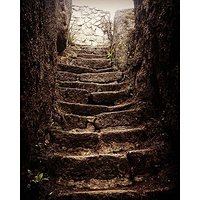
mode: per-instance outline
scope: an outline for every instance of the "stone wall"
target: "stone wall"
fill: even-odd
[[[76,6],[74,5],[72,9],[72,18],[70,24],[70,37],[71,43],[77,44],[79,45],[83,45],[102,46],[100,45],[106,46],[110,46],[110,41],[112,36],[111,31],[110,13],[106,11],[100,10],[95,8],[91,8],[87,6]]]
[[[135,18],[133,9],[125,9],[123,10],[119,10],[115,13],[114,22],[113,38],[112,45],[113,57],[112,57],[114,65],[118,68],[123,71],[127,69],[128,59],[130,56],[130,52],[133,47],[133,37]]]
[[[135,35],[133,55],[134,57],[133,69],[135,74],[134,83],[135,95],[139,98],[146,101],[150,101],[154,104],[155,111],[159,116],[165,128],[166,133],[168,133],[170,137],[169,137],[175,149],[174,159],[178,162],[179,142],[179,121],[180,91],[179,87],[180,73],[179,75],[180,67],[179,59],[180,55],[180,37],[179,33],[180,25],[180,18],[179,14],[180,8],[179,1],[173,0],[160,1],[146,0],[134,0],[135,6],[135,15],[136,19],[135,24]]]
[[[38,199],[36,193],[32,196],[26,196],[27,188],[26,175],[30,162],[36,159],[41,150],[40,147],[44,144],[44,140],[46,135],[46,131],[51,124],[51,120],[53,115],[54,89],[55,85],[55,77],[57,62],[57,42],[58,34],[62,28],[64,29],[61,17],[62,12],[61,5],[61,1],[57,0],[43,0],[45,1],[37,0],[21,0],[21,7],[21,66],[20,70],[21,74],[21,89],[20,87],[21,108],[20,112],[21,116],[21,120],[20,124],[21,128],[21,173],[21,185],[22,197],[26,197],[23,199]],[[64,14],[68,16],[69,12]],[[70,0],[66,1],[70,4]],[[66,27],[68,22],[66,20]]]
[[[68,34],[69,26],[71,18],[72,10],[72,0],[59,0],[57,11],[57,14],[56,19],[57,17],[57,22],[56,22],[58,26],[57,31],[57,50],[59,53],[64,52],[62,51],[66,48],[68,41]]]

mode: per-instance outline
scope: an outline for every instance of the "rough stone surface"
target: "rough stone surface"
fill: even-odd
[[[34,166],[30,164],[33,160],[37,159],[38,154],[41,154],[38,144],[43,143],[46,130],[50,125],[54,111],[53,107],[55,92],[56,57],[58,46],[56,45],[59,32],[63,27],[63,23],[60,21],[62,13],[65,16],[70,16],[70,12],[67,11],[61,12],[61,1],[55,0],[46,0],[42,1],[38,0],[29,0],[31,1],[22,0],[20,13],[21,21],[21,41],[21,67],[20,71],[21,85],[21,92],[20,96],[21,100],[21,106],[20,110],[21,118],[20,124],[21,130],[21,158],[21,194],[23,199],[36,199],[37,191],[33,196],[26,187],[30,180],[27,177],[27,170],[29,167],[33,167],[37,168],[39,166]],[[71,1],[67,0],[65,6],[70,9],[69,4],[70,6]],[[66,27],[69,25],[67,20],[66,22]],[[66,33],[67,29],[65,29]]]
[[[87,126],[89,122],[89,118],[85,117],[86,116],[82,116],[71,114],[64,114],[66,115],[61,114],[61,116],[57,117],[56,116],[55,123],[56,123],[65,130],[69,130],[77,128],[83,129],[88,127]]]
[[[120,72],[106,72],[104,73],[91,73],[81,74],[79,80],[83,82],[87,82],[102,83],[107,83],[111,82],[120,81],[122,78],[122,73]]]
[[[166,126],[173,126],[171,130],[176,135],[178,131],[179,107],[179,53],[180,55],[179,46],[179,18],[180,20],[179,11],[179,1],[168,0],[164,1],[153,2],[149,0],[145,1],[135,1],[135,14],[136,18],[135,25],[135,42],[133,54],[134,62],[136,65],[133,67],[135,72],[134,87],[138,96],[142,99],[152,100],[155,106],[160,113],[164,112],[165,121],[169,124]]]
[[[59,146],[64,148],[65,149],[69,149],[83,148],[95,148],[99,143],[99,141],[98,134],[91,133],[89,132],[84,133],[69,132],[57,130],[56,129],[51,131],[51,142],[54,143],[58,144]]]
[[[103,55],[99,54],[101,55],[95,54],[97,55],[94,54],[84,53],[80,53],[79,52],[78,57],[87,58],[105,58],[103,59],[107,58],[107,55]]]
[[[77,74],[64,71],[58,71],[57,74],[57,80],[62,81],[78,81],[78,75]]]
[[[65,89],[61,88],[57,88],[56,95],[57,93],[57,98],[61,100],[62,101],[64,101],[72,103],[86,103],[84,104],[88,103],[90,94],[89,93],[88,91],[83,89],[69,88]]]
[[[78,6],[73,5],[73,9],[70,31],[70,37],[73,38],[73,42],[74,44],[85,45],[97,46],[99,45],[110,46],[111,29],[110,14],[109,12],[101,10],[95,8],[91,8],[86,6]]]
[[[132,142],[133,141],[131,137],[138,137],[138,135],[142,135],[144,131],[144,127],[133,128],[126,126],[118,127],[118,129],[113,128],[111,129],[102,129],[101,132],[102,140],[109,143],[110,142],[112,141],[117,142],[124,142],[128,141]]]
[[[72,66],[64,64],[60,64],[58,65],[59,69],[59,70],[63,71],[67,71],[68,72],[81,74],[82,73],[94,73],[95,71],[95,70],[88,68],[79,66],[75,66],[71,65]]]
[[[104,112],[121,111],[119,110],[129,109],[134,106],[134,102],[126,103],[120,105],[112,106],[95,105],[89,104],[72,103],[66,102],[58,102],[58,105],[65,113],[72,114],[87,116],[91,116],[99,114]]]
[[[54,155],[50,155],[49,159],[52,164],[52,173],[56,176],[60,176],[65,179],[82,180],[87,180],[92,178],[103,179],[105,180],[110,179],[117,177],[128,177],[130,173],[130,170],[127,158],[123,155],[101,155],[79,156],[65,156],[61,154],[52,154]]]
[[[98,115],[96,120],[95,123],[96,128],[98,129],[110,127],[121,126],[133,126],[138,124],[141,123],[141,120],[145,120],[145,117],[143,112],[138,107],[137,109],[113,112],[109,113],[105,113]]]
[[[95,92],[91,94],[92,98],[92,101],[97,104],[115,104],[116,101],[123,98],[127,98],[130,97],[129,91],[127,90],[120,90],[122,91],[118,90],[120,91],[111,91],[99,92]]]
[[[68,41],[69,26],[71,18],[72,12],[72,0],[59,0],[58,2],[58,6],[57,19],[56,21],[58,26],[57,27],[58,30],[57,35],[57,51],[60,53],[64,51],[67,45]]]
[[[135,30],[133,56],[133,72],[134,76],[133,81],[135,92],[140,99],[153,102],[154,108],[154,112],[158,114],[164,125],[166,133],[168,134],[174,150],[174,159],[179,166],[179,153],[180,149],[179,145],[180,137],[180,114],[179,116],[180,110],[180,35],[179,31],[180,27],[180,1],[169,0],[165,1],[153,1],[149,0],[143,1],[134,0],[135,6]]]
[[[109,59],[89,59],[79,58],[77,59],[73,59],[70,63],[70,64],[75,65],[86,67],[94,69],[101,69],[108,68],[112,65],[111,64]]]
[[[120,72],[113,72],[95,73],[87,73],[77,74],[64,71],[58,71],[57,78],[58,80],[63,81],[78,81],[83,82],[100,83],[107,83],[111,82],[120,81],[122,78],[122,73]]]
[[[156,199],[164,200],[174,197],[171,192],[175,185],[175,181],[178,176],[174,171],[177,157],[173,153],[170,131],[174,128],[173,132],[177,130],[177,126],[173,126],[177,119],[169,121],[166,117],[172,116],[172,108],[176,110],[175,101],[162,100],[161,106],[156,107],[156,89],[161,93],[169,88],[165,81],[161,83],[160,72],[164,69],[160,66],[152,67],[159,59],[161,66],[168,58],[174,68],[176,59],[170,57],[174,53],[171,49],[162,39],[162,33],[164,34],[168,27],[173,31],[176,23],[174,4],[169,3],[173,1],[135,1],[136,25],[134,35],[134,62],[131,67],[132,73],[128,79],[124,71],[120,84],[116,81],[111,84],[106,81],[120,74],[116,72],[86,72],[81,71],[91,68],[102,69],[110,69],[106,62],[110,63],[110,59],[102,59],[107,50],[105,47],[91,48],[87,46],[76,46],[74,52],[66,53],[69,49],[61,53],[57,60],[63,65],[57,73],[57,77],[53,75],[57,69],[55,56],[56,52],[57,33],[63,25],[63,20],[59,21],[60,8],[66,9],[62,6],[63,1],[49,1],[41,2],[37,1],[23,2],[22,19],[24,37],[22,41],[23,54],[22,52],[23,74],[27,76],[22,83],[22,120],[23,134],[32,148],[27,153],[27,158],[31,158],[31,165],[24,166],[25,170],[30,169],[31,173],[26,172],[27,180],[22,184],[31,195],[25,195],[25,199],[35,200],[52,199]],[[36,184],[32,181],[41,171],[45,177],[49,177],[48,181],[41,181]],[[80,20],[77,24],[87,29],[93,26],[86,21]],[[164,45],[157,52],[154,47],[155,43]],[[85,8],[83,15],[90,13],[90,9]],[[76,60],[74,67],[70,67],[71,60]],[[125,80],[128,84],[128,88],[123,88]],[[106,83],[90,83],[94,80]],[[81,53],[85,54],[84,58],[77,56]],[[112,98],[112,102],[106,102],[108,97]],[[95,91],[98,103],[94,102]],[[167,111],[163,115],[156,111]],[[175,38],[169,30],[169,37]],[[139,37],[143,38],[145,43],[139,41]],[[172,71],[168,64],[169,70],[169,78]],[[81,77],[88,82],[80,82]],[[155,30],[161,35],[153,34]],[[92,23],[99,25],[91,18]],[[175,41],[168,38],[169,43]],[[157,21],[154,28],[153,20]],[[166,22],[166,27],[160,22]],[[172,17],[174,21],[170,19],[166,16]],[[166,57],[161,54],[166,52]],[[98,55],[98,58],[90,55]],[[97,34],[101,31],[96,29]],[[165,106],[168,101],[169,106]],[[55,89],[55,80],[57,85]],[[155,36],[160,40],[156,40]],[[148,84],[144,84],[146,80]],[[146,91],[145,95],[142,91]]]
[[[112,43],[113,59],[112,57],[115,66],[116,66],[123,71],[127,70],[128,59],[130,56],[130,52],[132,48],[133,44],[133,36],[135,19],[134,10],[132,9],[127,9],[123,10],[118,10],[115,14],[114,20],[114,24],[113,39]]]
[[[147,172],[148,170],[148,177],[151,173],[151,175],[158,173],[161,169],[159,168],[163,168],[166,167],[162,164],[165,163],[166,165],[168,157],[164,148],[165,147],[159,146],[155,149],[150,149],[136,150],[128,153],[128,159],[130,163],[132,176],[133,178],[137,176],[138,175],[145,175]]]
[[[101,46],[101,48],[98,47],[94,47],[86,45],[80,45],[82,46],[76,45],[74,48],[77,53],[77,54],[81,54],[83,53],[97,55],[107,56],[107,52],[110,48],[111,47]]]
[[[59,86],[63,87],[76,88],[85,89],[91,92],[104,91],[115,91],[122,90],[122,89],[127,87],[128,83],[124,82],[120,83],[110,83],[106,84],[92,83],[85,82],[73,81],[68,82],[64,81],[60,81],[58,82]],[[100,93],[99,95],[101,95]],[[103,96],[103,93],[102,94]]]
[[[83,181],[79,181],[69,180],[70,181],[61,180],[60,179],[59,184],[72,190],[96,190],[100,188],[102,189],[100,190],[109,190],[113,188],[114,189],[119,189],[123,187],[126,187],[131,186],[132,183],[131,182],[128,178],[115,178],[107,180],[99,179],[95,179],[93,178],[86,181],[82,180]]]
[[[175,197],[176,197],[174,192],[170,191],[169,190],[168,188],[164,189],[161,188],[157,190],[156,189],[152,190],[152,191],[148,189],[143,191],[139,193],[134,190],[135,189],[131,190],[131,188],[126,190],[125,189],[111,190],[104,192],[106,191],[92,191],[90,192],[86,191],[74,193],[69,193],[71,192],[65,193],[60,193],[56,198],[56,199],[61,200],[69,200],[73,198],[73,200],[89,200],[87,199],[96,200],[140,200],[142,199],[147,200],[151,200],[160,199],[158,200],[172,199]],[[53,196],[51,200],[55,200]]]

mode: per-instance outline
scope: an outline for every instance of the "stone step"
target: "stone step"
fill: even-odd
[[[78,81],[78,74],[68,72],[58,71],[57,74],[57,78],[56,76],[57,80],[62,81]]]
[[[148,110],[144,107],[138,107],[135,109],[133,109],[121,111],[107,112],[93,116],[84,116],[72,114],[68,114],[62,113],[62,117],[56,120],[56,123],[60,126],[65,130],[76,129],[74,128],[80,129],[78,128],[83,129],[87,128],[89,124],[97,130],[110,127],[125,126],[135,126],[139,125],[147,119],[148,113],[149,115]]]
[[[110,49],[110,47],[99,47],[93,48],[89,46],[79,46],[78,48],[78,46],[73,50],[78,54],[84,54],[84,53],[88,54],[99,55],[107,55],[107,53]]]
[[[63,113],[69,114],[73,114],[87,116],[91,116],[101,114],[99,113],[110,112],[124,110],[128,109],[133,108],[135,102],[131,102],[118,105],[114,106],[108,106],[98,105],[84,104],[76,103],[72,103],[60,101],[58,102],[57,103],[58,107],[62,110]]]
[[[59,127],[63,129],[64,130],[70,130],[78,128],[81,129],[85,129],[89,126],[94,123],[95,119],[95,117],[93,116],[83,116],[71,114],[69,114],[59,113],[61,114],[54,119],[54,124]]]
[[[111,66],[111,60],[109,59],[104,59],[100,58],[94,59],[80,58],[76,58],[78,59],[74,59],[69,63],[72,65],[81,66],[90,68],[95,69],[99,69],[110,68]]]
[[[91,95],[92,102],[95,104],[108,105],[114,105],[117,100],[123,99],[127,99],[131,97],[130,95],[130,91],[127,89],[123,89],[125,90],[111,91],[96,92],[92,92]]]
[[[173,188],[175,185],[175,180],[176,178],[173,173],[174,173],[175,167],[170,168],[167,166],[166,168],[161,170],[158,174],[149,176],[145,175],[145,176],[142,181],[142,176],[138,176],[135,182],[133,182],[128,178],[118,178],[118,177],[110,179],[105,180],[103,179],[98,179],[94,178],[86,180],[66,180],[61,178],[57,179],[54,179],[55,184],[53,185],[58,185],[64,189],[65,191],[68,190],[76,192],[78,191],[91,190],[106,190],[119,189],[123,189],[121,188],[127,189],[130,187],[135,190],[143,191],[148,188],[149,189],[164,187]]]
[[[74,191],[64,191],[64,190],[52,195],[52,197],[50,197],[50,200],[79,200],[161,200],[178,199],[176,191],[172,189],[169,187],[164,187],[158,186],[154,187],[153,184],[151,187],[141,188],[142,189],[130,187],[131,188],[121,188],[106,190],[96,190]]]
[[[108,129],[103,129],[98,132],[90,131],[86,129],[85,130],[81,130],[65,131],[57,129],[52,129],[50,132],[50,143],[54,150],[59,151],[64,151],[68,155],[84,155],[97,153],[118,153],[123,152],[130,151],[134,149],[140,149],[154,145],[155,146],[164,142],[166,135],[162,134],[156,130],[152,132],[144,125],[136,128],[130,127],[112,127]]]
[[[85,82],[102,83],[108,83],[112,82],[119,81],[121,80],[123,76],[122,72],[113,72],[95,73],[87,73],[77,74],[68,72],[58,71],[57,74],[57,79],[63,81],[78,81]]]
[[[158,129],[157,131],[156,128],[152,131],[147,125],[148,124],[144,124],[136,127],[120,126],[122,127],[111,127],[103,129],[100,130],[100,137],[101,141],[105,143],[112,144],[121,143],[119,144],[125,143],[129,143],[134,144],[134,148],[142,148],[145,146],[149,146],[154,144],[159,141],[160,143],[161,139],[159,136],[161,134]],[[163,132],[162,137],[163,140],[165,136],[165,135]],[[158,135],[158,139],[156,139],[155,135]],[[152,140],[152,139],[154,139],[153,143]]]
[[[97,59],[95,58],[100,58],[107,59],[107,55],[105,54],[99,54],[95,53],[97,54],[91,53],[78,53],[78,57],[83,58],[93,59],[93,58]]]
[[[58,100],[63,101],[69,102],[72,103],[76,103],[87,104],[89,100],[90,94],[87,90],[83,89],[73,88],[63,88],[59,87],[59,89],[57,86],[56,91],[56,95],[58,99]]]
[[[109,127],[124,126],[135,126],[140,124],[146,120],[148,115],[145,114],[145,108],[142,108],[138,107],[135,109],[127,110],[123,111],[119,111],[104,113],[100,114],[96,116],[95,125],[96,129],[100,129]]]
[[[76,88],[85,89],[91,92],[104,91],[115,91],[122,90],[122,89],[127,87],[128,85],[128,83],[127,82],[115,83],[102,84],[98,83],[81,82],[79,82],[81,81],[58,81],[57,84],[58,85],[61,87],[68,88]],[[100,97],[100,94],[99,95]]]
[[[133,184],[137,184],[139,182],[144,182],[150,179],[150,177],[158,178],[169,166],[169,158],[170,158],[167,147],[164,145],[158,145],[158,146],[146,148],[147,149],[133,150],[131,151],[113,154],[114,153],[107,154],[101,153],[97,154],[79,155],[68,155],[65,153],[59,152],[51,153],[47,153],[47,166],[52,166],[51,171],[49,175],[54,178],[58,178],[60,177],[64,180],[72,180],[77,181],[94,179],[107,180],[118,178],[122,178],[131,180]]]
[[[163,143],[154,147],[148,148],[150,149],[137,150],[129,151],[127,155],[127,158],[129,162],[129,165],[131,169],[131,178],[133,183],[142,182],[152,176],[159,176],[163,169],[167,169],[169,166],[170,159],[170,155],[168,146]]]
[[[100,143],[99,135],[97,132],[85,131],[65,131],[57,129],[52,129],[50,132],[50,144],[54,146],[53,150],[62,151],[62,150],[65,151],[68,155],[70,154],[77,155],[76,151],[77,152],[81,154],[78,155],[82,155],[80,151],[79,150],[83,151],[83,155],[85,153],[84,149],[96,149],[97,147]],[[72,150],[73,152],[70,151]]]
[[[87,82],[102,83],[108,83],[112,82],[119,81],[122,79],[123,75],[123,73],[121,72],[106,72],[102,73],[89,73],[81,74],[79,80],[83,82]]]
[[[50,176],[53,177],[60,177],[65,180],[89,180],[93,178],[106,180],[116,178],[129,178],[130,174],[130,169],[128,161],[125,154],[97,154],[85,156],[68,156],[63,153],[53,153],[48,155],[47,156],[47,161],[49,166],[51,166],[51,172]]]
[[[70,180],[64,180],[62,179],[56,180],[56,184],[60,185],[58,186],[63,186],[65,190],[77,191],[77,190],[81,191],[82,190],[96,190],[115,189],[125,187],[123,188],[132,186],[132,183],[129,178],[116,178],[105,180],[101,179],[97,179],[91,178],[93,179],[78,181]]]
[[[109,72],[113,72],[113,68],[112,67],[108,68],[102,69],[97,70],[85,67],[77,66],[70,65],[59,63],[58,66],[58,70],[61,71],[65,71],[77,74],[86,73],[94,73]]]
[[[118,105],[123,104],[117,101],[121,100],[121,102],[125,102],[130,103],[131,99],[130,100],[131,95],[128,90],[111,91],[101,92],[95,92],[89,93],[90,86],[93,90],[91,91],[95,91],[95,85],[97,88],[103,85],[98,84],[85,84],[81,82],[77,84],[77,82],[73,83],[69,82],[61,82],[62,86],[69,86],[67,87],[61,87],[57,85],[56,89],[56,93],[58,101],[63,101],[71,103],[89,104],[96,105],[113,105],[113,106],[117,104]],[[122,87],[122,86],[126,87],[125,83],[117,85]],[[110,89],[117,89],[116,85],[113,85],[116,87]],[[87,88],[85,89],[78,89],[80,88]],[[112,88],[113,84],[109,84],[111,85]]]

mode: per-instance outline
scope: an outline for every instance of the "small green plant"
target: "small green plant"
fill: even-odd
[[[44,173],[40,172],[38,172],[34,177],[34,175],[31,170],[28,169],[27,172],[28,170],[28,176],[31,180],[31,182],[38,183],[42,182],[43,181],[47,181],[50,179],[48,177],[44,177]]]
[[[114,57],[114,51],[112,50],[108,50],[107,53],[107,58],[111,58],[110,59]]]
[[[115,65],[112,67],[114,71],[118,71],[119,69],[119,67]]]
[[[43,173],[38,172],[38,173],[34,178],[32,181],[35,183],[38,183],[42,181],[47,181],[50,179],[47,177],[45,178]]]
[[[135,182],[140,182],[144,180],[145,179],[141,176],[137,176],[134,178]]]
[[[133,91],[133,86],[132,85],[128,85],[127,89],[129,92]]]
[[[70,33],[68,39],[68,44],[71,46],[75,46],[75,42],[76,38],[75,35]]]

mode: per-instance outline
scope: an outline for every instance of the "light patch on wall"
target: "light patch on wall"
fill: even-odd
[[[105,10],[106,11],[110,11],[112,20],[114,17],[115,12],[118,10],[132,8],[134,7],[133,0],[72,0],[74,6],[75,5],[84,6],[95,7],[99,9]]]

